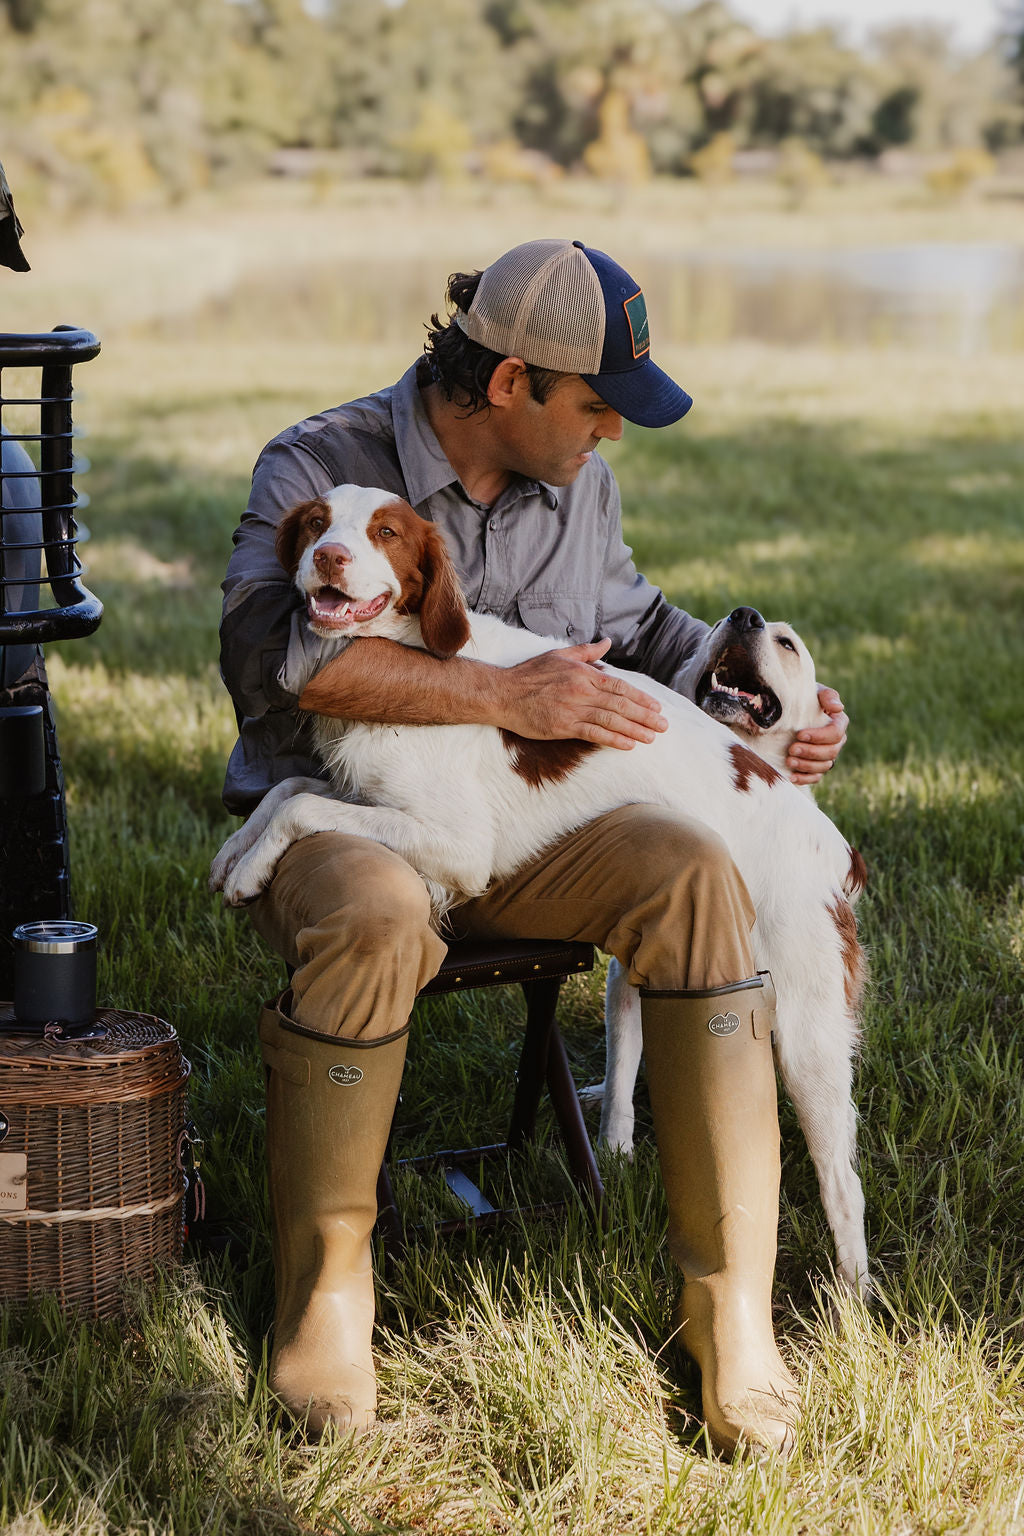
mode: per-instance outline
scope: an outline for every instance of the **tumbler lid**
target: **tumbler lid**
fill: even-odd
[[[13,938],[15,945],[28,952],[44,954],[74,954],[95,945],[98,929],[90,923],[59,919],[34,921],[22,924],[14,929]]]

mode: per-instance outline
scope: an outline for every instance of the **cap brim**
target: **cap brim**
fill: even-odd
[[[596,375],[582,374],[582,378],[604,401],[630,422],[645,427],[659,427],[671,424],[681,419],[691,407],[693,399],[648,358],[643,366],[616,373],[608,372]]]

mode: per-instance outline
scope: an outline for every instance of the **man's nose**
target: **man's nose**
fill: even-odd
[[[605,438],[615,441],[621,439],[623,432],[623,418],[621,414],[609,406],[605,411],[601,413],[599,429],[596,435],[600,438]]]

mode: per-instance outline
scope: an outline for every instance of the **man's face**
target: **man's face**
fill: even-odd
[[[524,371],[517,378],[512,400],[495,423],[506,455],[506,467],[524,476],[560,486],[572,484],[602,439],[618,440],[623,434],[623,416],[606,404],[580,376],[574,374],[558,382],[544,403],[537,402],[530,393],[528,378]]]

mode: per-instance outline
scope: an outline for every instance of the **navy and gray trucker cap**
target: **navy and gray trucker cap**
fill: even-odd
[[[468,313],[457,313],[456,321],[470,339],[504,356],[517,356],[533,366],[577,374],[608,404],[630,422],[647,427],[665,426],[680,419],[689,410],[693,399],[652,362],[646,301],[640,285],[610,257],[575,240],[535,240],[512,248],[484,270]]]

